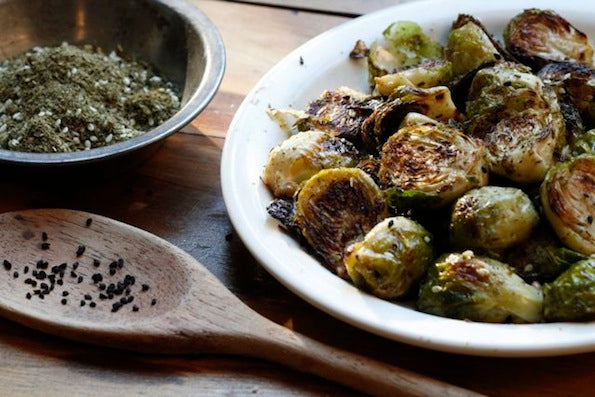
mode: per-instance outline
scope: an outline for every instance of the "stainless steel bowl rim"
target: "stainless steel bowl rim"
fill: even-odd
[[[208,104],[218,89],[224,74],[226,57],[224,44],[218,29],[213,23],[201,10],[184,0],[156,0],[156,1],[176,11],[201,38],[204,46],[205,69],[199,87],[177,113],[163,123],[141,135],[122,142],[82,151],[53,153],[40,153],[22,152],[0,149],[0,162],[37,166],[52,166],[67,165],[77,163],[89,163],[122,155],[144,147],[156,142],[176,132],[191,122]]]

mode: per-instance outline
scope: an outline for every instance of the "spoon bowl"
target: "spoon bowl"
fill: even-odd
[[[338,382],[369,394],[382,395],[476,395],[471,392],[392,366],[330,347],[287,329],[263,317],[246,306],[190,255],[162,239],[138,228],[98,215],[63,209],[37,209],[0,214],[0,295],[0,315],[27,326],[60,336],[88,343],[150,353],[210,353],[244,355],[276,362]]]

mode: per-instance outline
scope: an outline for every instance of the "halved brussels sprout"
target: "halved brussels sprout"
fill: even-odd
[[[354,166],[357,162],[358,152],[351,143],[343,139],[334,137],[322,131],[313,130],[299,133],[290,137],[271,151],[263,173],[263,182],[273,193],[274,197],[292,197],[301,183],[305,181],[322,169]]]
[[[423,125],[429,125],[440,126],[444,125],[444,124],[429,117],[425,115],[415,112],[410,112],[404,118],[399,126],[399,128]]]
[[[472,83],[467,104],[467,125],[469,134],[483,139],[487,149],[490,167],[493,172],[520,183],[540,182],[549,168],[555,163],[556,159],[554,155],[561,146],[564,139],[564,123],[555,93],[551,87],[545,86],[539,78],[531,74],[525,66],[506,62],[478,71]]]
[[[589,155],[585,154],[575,158],[568,162],[558,164],[548,172],[541,186],[541,199],[545,215],[561,241],[570,248],[584,254],[589,255],[595,254],[595,160],[595,155]]]
[[[347,272],[355,285],[369,291],[373,294],[382,298],[391,299],[403,296],[422,278],[431,263],[433,255],[431,242],[433,238],[421,225],[405,217],[391,217],[384,220],[367,233],[363,241],[351,244],[346,248],[344,261]]]
[[[374,41],[370,47],[368,57],[368,64],[371,77],[381,76],[385,74],[394,73],[403,67],[418,64],[423,59],[439,59],[443,57],[443,50],[441,45],[431,39],[425,34],[420,26],[414,22],[408,21],[393,22],[383,32],[384,40]]]
[[[399,87],[404,85],[422,88],[429,88],[446,84],[452,79],[452,66],[451,62],[442,60],[426,60],[415,66],[411,67],[389,74],[374,78],[375,86],[374,91],[381,95],[386,96],[390,95]]]
[[[553,231],[545,224],[541,224],[528,240],[521,244],[515,247],[506,254],[506,262],[515,269],[516,273],[528,282],[538,281],[539,282],[548,282],[553,280],[570,267],[574,263],[587,257],[577,252],[564,247],[557,239]]]
[[[445,254],[438,259],[436,263],[430,266],[426,280],[421,286],[417,304],[419,310],[428,313],[447,317],[475,321],[498,323],[510,322],[517,323],[530,323],[539,322],[542,317],[543,297],[540,289],[526,283],[507,265],[491,258],[475,256],[470,250],[462,253]]]
[[[492,42],[490,36],[478,25],[469,19],[466,23],[460,23],[450,32],[445,50],[445,58],[453,64],[452,72],[454,76],[461,76],[477,68],[485,62],[503,60],[503,56],[499,52]]]
[[[583,64],[572,62],[555,62],[546,65],[539,71],[538,75],[545,83],[554,87],[558,96],[559,100],[567,99],[575,106],[588,127],[591,128],[595,127],[595,102],[593,99],[595,96],[595,70],[590,66]]]
[[[337,168],[320,171],[306,182],[297,194],[296,211],[296,219],[305,238],[312,247],[325,261],[327,265],[341,277],[346,277],[343,261],[344,248],[353,241],[362,239],[369,230],[387,216],[387,206],[382,192],[370,177],[362,170],[355,168]]]
[[[581,135],[574,141],[570,147],[572,156],[578,156],[582,154],[595,154],[595,128],[585,132]]]
[[[590,321],[595,320],[595,258],[590,258],[578,262],[574,264],[554,281],[545,285],[543,289],[544,295],[544,316],[546,321]]]
[[[488,176],[485,160],[485,150],[479,140],[467,136],[457,129],[443,124],[438,126],[432,125],[420,125],[401,128],[398,132],[389,138],[382,148],[379,175],[381,183],[384,187],[394,187],[388,194],[392,205],[411,204],[420,198],[419,205],[441,206],[451,202],[473,188],[487,184]]]
[[[459,249],[468,249],[477,250],[489,254],[499,254],[506,249],[527,239],[539,221],[538,215],[529,197],[521,190],[516,188],[492,186],[485,186],[470,191],[458,199],[453,208],[450,225],[450,239],[452,244]]]
[[[511,54],[523,62],[537,70],[546,64],[553,61],[573,61],[593,65],[593,49],[588,37],[555,12],[551,10],[543,10],[532,8],[524,11],[511,19],[505,28],[503,35],[506,47]]]

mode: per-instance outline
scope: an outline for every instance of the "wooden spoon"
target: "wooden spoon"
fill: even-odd
[[[0,214],[0,262],[4,261],[0,269],[0,314],[23,325],[63,337],[94,344],[148,353],[216,353],[251,356],[279,363],[335,381],[366,393],[380,395],[476,395],[471,392],[410,372],[327,346],[273,323],[247,307],[191,256],[166,241],[135,227],[104,217],[83,212],[60,209],[37,209]]]

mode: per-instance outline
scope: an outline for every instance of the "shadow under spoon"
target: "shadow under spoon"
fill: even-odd
[[[249,356],[275,362],[337,382],[368,394],[381,395],[477,395],[472,392],[421,375],[331,347],[287,329],[265,318],[245,305],[190,255],[164,240],[138,228],[98,215],[63,209],[37,209],[0,214],[0,261],[4,261],[0,268],[0,314],[20,324],[59,336],[83,342],[141,352],[170,354],[209,353]]]

